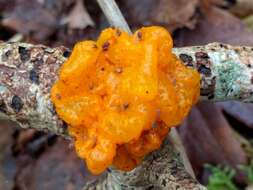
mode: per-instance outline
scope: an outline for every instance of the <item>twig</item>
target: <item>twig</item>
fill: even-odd
[[[121,12],[118,7],[115,1],[113,0],[97,0],[97,1],[110,24],[112,26],[120,28],[123,30],[124,30],[129,33],[131,33],[131,31],[127,23],[121,13]]]

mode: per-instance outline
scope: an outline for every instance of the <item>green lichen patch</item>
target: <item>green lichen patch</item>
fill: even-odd
[[[238,63],[229,59],[227,60],[223,60],[219,63],[221,64],[216,64],[214,68],[214,72],[216,73],[217,79],[216,87],[215,92],[215,97],[219,100],[224,100],[235,99],[235,97],[240,100],[242,93],[243,95],[243,89],[244,83],[250,80],[249,76],[246,72],[245,74],[246,69],[244,68],[247,66]]]

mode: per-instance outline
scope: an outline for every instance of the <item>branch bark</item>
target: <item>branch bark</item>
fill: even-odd
[[[253,47],[233,46],[225,44],[217,43],[212,43],[204,46],[187,47],[181,48],[174,48],[173,50],[176,55],[183,61],[185,65],[190,66],[199,71],[201,75],[201,100],[214,101],[218,101],[237,100],[245,102],[253,102]]]
[[[34,128],[38,130],[46,130],[67,137],[66,124],[60,119],[58,117],[50,100],[50,90],[54,82],[57,78],[58,69],[66,59],[64,56],[70,53],[65,47],[51,48],[40,45],[34,45],[23,43],[1,43],[0,46],[0,120],[4,121],[9,120],[13,121],[23,128]]]
[[[21,127],[26,128],[31,127],[40,130],[47,130],[57,134],[67,136],[66,124],[58,117],[50,100],[50,91],[51,87],[57,78],[59,68],[63,64],[70,52],[66,47],[51,48],[40,45],[35,45],[24,43],[0,43],[0,110],[1,120],[12,120],[18,123]],[[173,51],[182,61],[187,66],[198,70],[201,75],[201,101],[215,101],[238,100],[246,102],[253,102],[253,49],[250,47],[236,47],[224,44],[213,43],[205,46],[177,48],[174,48]]]
[[[67,133],[67,125],[58,117],[50,100],[50,89],[54,82],[57,78],[58,70],[70,53],[68,49],[63,47],[51,48],[40,45],[34,45],[23,43],[0,43],[0,121],[13,121],[24,128],[30,127],[39,130],[45,130],[70,138]],[[216,43],[212,43],[205,46],[178,48],[174,48],[173,51],[182,61],[187,66],[198,70],[201,75],[201,100],[214,101],[220,101],[234,99],[242,101],[253,101],[252,71],[253,65],[253,49],[249,47],[236,47],[228,45]],[[156,187],[163,188],[175,189],[179,186],[182,190],[190,187],[194,187],[189,189],[203,189],[182,167],[182,161],[178,156],[178,152],[167,139],[162,149],[149,155],[142,165],[130,172],[119,172],[114,169],[107,173],[103,182],[99,183],[98,187],[102,185],[114,185],[114,188],[120,187],[124,189],[120,181],[125,183],[126,187],[134,186],[138,188],[146,187],[152,184]]]
[[[97,181],[88,184],[82,189],[85,190],[124,190],[130,190],[128,189],[139,190],[153,189],[162,190],[206,190],[206,188],[201,185],[186,172],[180,155],[175,149],[172,145],[169,138],[167,138],[160,149],[147,156],[140,166],[139,166],[130,172],[124,172],[113,169],[108,170],[106,174]]]

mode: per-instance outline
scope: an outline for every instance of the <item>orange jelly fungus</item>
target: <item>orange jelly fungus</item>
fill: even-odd
[[[200,87],[200,75],[191,68],[186,68],[172,52],[173,41],[170,35],[164,28],[154,26],[142,28],[131,35],[117,29],[109,28],[103,31],[97,41],[85,41],[77,43],[69,59],[65,62],[60,71],[59,79],[52,87],[51,98],[61,119],[69,124],[69,133],[75,140],[75,147],[79,156],[85,160],[90,171],[95,174],[99,174],[111,165],[123,170],[128,171],[136,167],[147,154],[160,147],[170,127],[177,125],[184,119],[193,104],[198,100]]]

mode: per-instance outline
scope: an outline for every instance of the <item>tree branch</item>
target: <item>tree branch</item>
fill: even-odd
[[[98,3],[106,17],[111,26],[113,26],[121,29],[127,31],[125,32],[131,33],[131,31],[127,23],[121,13],[121,12],[118,7],[115,1],[113,0],[108,0],[110,1],[104,0],[97,0]]]
[[[67,133],[66,126],[63,121],[59,119],[50,100],[50,91],[53,84],[57,77],[58,70],[62,64],[67,59],[63,56],[69,54],[69,52],[65,47],[51,48],[40,45],[34,45],[23,43],[0,43],[0,120],[11,120],[13,121],[23,128],[34,128],[38,130],[46,130],[57,134],[66,136]]]
[[[21,127],[26,128],[30,127],[42,130],[47,130],[60,135],[66,135],[66,124],[58,117],[50,100],[50,90],[53,84],[58,77],[58,71],[60,67],[66,59],[70,52],[66,47],[51,48],[40,45],[35,45],[24,43],[0,43],[0,113],[2,120],[8,118],[18,123]],[[177,48],[174,48],[173,51],[178,57],[182,59],[183,63],[188,66],[198,70],[201,75],[201,96],[200,100],[211,101],[240,100],[240,101],[249,102],[253,101],[253,49],[250,47],[236,47],[224,44],[213,43],[205,46]]]
[[[184,63],[186,65],[191,66],[195,69],[198,70],[201,75],[201,100],[214,101],[218,101],[237,100],[245,102],[253,102],[253,47],[234,46],[218,43],[212,43],[204,46],[187,47],[181,48],[174,48],[173,51]]]
[[[50,100],[50,89],[57,78],[58,71],[60,67],[66,59],[70,52],[65,47],[51,48],[40,45],[34,45],[23,43],[0,43],[0,116],[1,120],[12,120],[24,128],[30,127],[39,130],[47,130],[68,138],[66,126],[62,120],[58,117]],[[178,48],[174,48],[173,51],[183,62],[187,66],[197,69],[201,75],[201,100],[207,100],[218,101],[222,100],[235,99],[243,101],[252,101],[253,97],[252,73],[253,61],[253,50],[249,47],[235,47],[223,44],[213,43],[205,46]],[[184,171],[178,168],[183,162],[178,158],[176,149],[168,142],[168,138],[164,145],[168,151],[163,155],[159,155],[164,151],[158,151],[152,154],[137,168],[131,172],[121,172],[121,176],[128,176],[129,178],[121,178],[123,181],[130,180],[132,185],[143,184],[146,180],[158,187],[163,187],[164,180],[168,179],[167,182],[172,189],[178,185],[183,189],[185,188],[184,184],[191,185],[199,189],[204,189]],[[119,175],[117,171],[113,170],[107,174],[104,183],[110,179],[116,174]],[[176,165],[178,169],[172,170],[167,169]],[[159,179],[153,177],[159,174]],[[141,174],[146,176],[139,178]],[[130,178],[136,175],[139,177]],[[179,172],[174,175],[175,171]],[[172,182],[175,182],[173,187]]]
[[[153,189],[164,190],[206,190],[206,188],[201,185],[186,172],[180,155],[179,154],[172,145],[172,144],[167,137],[160,149],[147,156],[143,162],[138,167],[133,170],[129,172],[125,172],[119,171],[115,169],[110,170],[102,177],[98,180],[88,184],[82,190],[120,190],[130,190],[128,189],[139,190]]]

